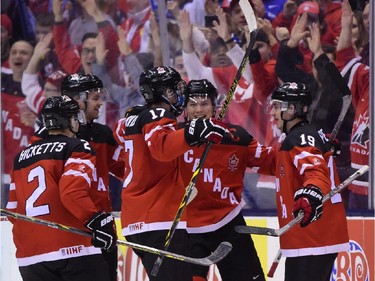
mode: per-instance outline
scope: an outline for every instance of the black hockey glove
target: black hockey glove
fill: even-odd
[[[114,222],[114,218],[111,214],[102,212],[98,212],[85,224],[87,228],[91,230],[93,236],[91,241],[93,246],[101,248],[109,251],[113,250],[116,246],[117,238]]]
[[[185,129],[185,138],[188,144],[192,146],[195,145],[200,145],[204,143],[209,141],[216,144],[220,143],[225,133],[229,131],[227,126],[222,122],[214,118],[205,119],[201,118],[193,120],[186,124]]]
[[[335,157],[339,156],[341,153],[341,149],[342,147],[340,141],[336,138],[330,142],[330,148],[332,152],[332,156]],[[330,134],[325,134],[326,138],[329,139],[330,139]]]
[[[321,190],[317,187],[312,185],[308,185],[307,187],[303,187],[295,192],[294,197],[295,202],[293,210],[293,213],[296,218],[300,210],[304,210],[304,216],[300,224],[302,228],[308,225],[312,222],[320,218],[322,214],[323,209],[323,205],[322,201],[323,197]]]

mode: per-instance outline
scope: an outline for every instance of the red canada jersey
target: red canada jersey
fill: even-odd
[[[225,225],[238,215],[245,203],[241,195],[243,188],[243,178],[247,167],[251,167],[256,172],[262,167],[271,165],[274,155],[272,148],[267,148],[260,144],[242,127],[228,124],[231,133],[225,134],[221,144],[213,144],[210,149],[202,167],[201,173],[199,174],[195,185],[198,191],[197,196],[187,205],[186,210],[188,217],[188,233],[202,233],[214,231]],[[203,145],[199,147],[193,146],[180,157],[181,171],[184,181],[184,186],[188,186],[192,176],[197,167],[206,145]]]
[[[89,144],[85,141],[60,135],[52,135],[32,144],[17,155],[14,161],[14,165],[11,175],[11,182],[7,209],[10,211],[77,228],[88,231],[83,224],[88,220],[98,211],[89,195],[95,163],[95,157]],[[94,248],[91,244],[91,238],[20,220],[9,218],[13,225],[13,239],[17,249],[16,254],[19,266],[25,266],[45,261],[51,261],[87,255],[97,254],[101,252],[99,248]]]
[[[110,212],[112,209],[109,194],[109,173],[111,173],[120,179],[123,178],[124,172],[124,164],[117,156],[118,145],[114,137],[111,129],[106,125],[94,122],[90,123],[91,124],[80,125],[79,131],[77,137],[81,138],[89,142],[95,152],[96,158],[96,167],[94,177],[91,188],[90,195],[94,202],[96,207],[103,211]]]
[[[324,195],[328,193],[335,187],[338,182],[338,178],[334,161],[326,139],[322,131],[318,131],[311,125],[305,124],[301,122],[292,128],[285,139],[282,143],[276,157],[276,201],[278,213],[279,224],[281,228],[294,218],[292,211],[294,206],[294,195],[297,190],[310,184],[319,187]],[[349,250],[347,224],[344,206],[340,194],[339,193],[323,204],[323,213],[320,219],[303,228],[298,224],[280,237],[280,244],[283,256],[287,257],[291,257],[311,255],[319,255],[344,251]]]
[[[170,228],[182,199],[185,191],[185,187],[181,177],[178,157],[190,148],[184,138],[184,130],[177,130],[177,124],[175,116],[165,108],[147,108],[138,113],[119,120],[114,131],[115,137],[124,148],[125,154],[125,177],[122,194],[121,220],[123,235],[127,235],[156,230],[166,230]],[[186,214],[183,214],[177,228],[186,228]]]
[[[352,96],[352,103],[355,108],[355,113],[351,137],[350,147],[351,159],[351,164],[352,168],[357,169],[369,164],[369,154],[370,142],[369,138],[370,126],[369,97],[369,68],[366,64],[356,63],[352,47],[350,47],[337,52],[336,63],[343,75],[350,69],[349,81],[348,85],[351,90]],[[349,187],[353,193],[364,195],[368,195],[368,175],[366,174],[353,182]]]
[[[77,137],[88,141],[95,152],[96,158],[96,164],[90,190],[90,196],[94,202],[96,207],[101,211],[110,212],[112,209],[109,193],[109,173],[111,173],[122,180],[124,173],[124,164],[119,150],[121,149],[114,138],[112,131],[107,125],[100,124],[100,123],[93,122],[89,124],[80,125]],[[30,144],[40,139],[48,136],[48,132],[45,127],[41,127],[30,139]]]

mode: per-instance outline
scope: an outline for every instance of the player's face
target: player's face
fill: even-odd
[[[168,99],[173,106],[181,113],[184,107],[185,101],[186,83],[182,80],[179,82],[178,82],[174,89],[168,88],[166,89],[164,94]]]
[[[283,129],[284,120],[291,120],[294,116],[295,109],[293,105],[289,105],[287,110],[282,110],[282,103],[279,101],[272,101],[270,113],[273,116],[276,123],[278,129],[282,131]]]
[[[72,116],[70,121],[71,123],[71,130],[75,133],[77,133],[79,129],[79,124],[78,117],[76,116]]]
[[[175,104],[177,101],[177,97],[174,91],[172,90],[174,89],[168,88],[165,91],[165,96],[167,97],[171,104]]]
[[[99,111],[101,107],[103,104],[104,94],[102,90],[98,89],[99,90],[95,90],[89,91],[91,92],[87,94],[87,98],[85,114],[87,121],[90,122],[99,117]]]
[[[196,118],[205,118],[205,119],[213,117],[214,113],[214,107],[210,98],[206,97],[191,97],[188,102],[185,110],[188,118],[188,120],[192,120]]]
[[[278,129],[282,130],[283,124],[283,122],[281,118],[281,102],[273,101],[272,102],[270,108],[270,114],[273,116]]]

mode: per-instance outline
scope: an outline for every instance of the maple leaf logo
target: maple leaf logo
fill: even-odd
[[[353,124],[352,139],[351,138],[352,143],[354,143],[363,147],[367,149],[368,148],[369,138],[369,117],[367,113],[367,111],[364,115],[360,114],[359,117]]]
[[[234,171],[237,170],[239,159],[234,153],[229,159],[228,162],[228,168],[230,171]]]

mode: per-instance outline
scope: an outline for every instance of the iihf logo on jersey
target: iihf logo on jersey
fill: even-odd
[[[359,118],[353,123],[352,140],[351,138],[352,143],[354,143],[368,149],[369,139],[369,118],[367,110],[364,115],[360,115]]]
[[[234,171],[238,169],[238,165],[239,159],[234,153],[228,160],[228,168],[230,171]]]
[[[337,258],[334,264],[330,280],[333,281],[359,280],[364,281],[370,281],[370,274],[369,270],[368,261],[364,251],[358,243],[354,240],[350,240],[350,250],[346,252],[339,253]]]
[[[79,245],[77,246],[73,246],[59,249],[60,252],[62,256],[77,255],[81,253],[83,251],[84,247],[83,245]]]

